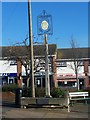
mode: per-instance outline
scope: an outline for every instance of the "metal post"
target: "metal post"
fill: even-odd
[[[43,85],[42,84],[42,75],[41,78],[41,90]]]
[[[50,84],[49,73],[49,69],[48,56],[48,47],[47,38],[47,34],[44,35],[45,45],[45,75],[46,89],[46,97],[51,97],[50,94]]]
[[[78,86],[80,86],[78,77],[77,79],[77,88],[79,91],[80,87]]]
[[[31,66],[31,76],[32,90],[32,97],[35,97],[35,92],[34,79],[34,66],[33,53],[33,46],[32,33],[32,22],[31,11],[31,7],[30,0],[28,0],[28,15],[29,29],[29,38],[30,48],[30,52]]]

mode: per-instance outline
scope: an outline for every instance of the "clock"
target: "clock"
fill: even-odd
[[[43,22],[42,20],[41,26],[43,30],[47,30],[49,25],[48,24],[48,23],[45,19]]]

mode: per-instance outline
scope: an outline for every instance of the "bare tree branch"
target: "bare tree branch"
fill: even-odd
[[[80,58],[81,54],[78,47],[77,46],[77,45],[74,39],[72,38],[71,37],[71,42],[70,42],[72,50],[72,60],[74,64],[74,66],[71,64],[70,66],[73,71],[74,69],[74,71],[76,75],[77,84],[77,88],[79,91],[79,83],[78,76],[78,72],[80,68],[79,65],[80,67],[81,62]]]
[[[30,47],[27,42],[28,38],[27,36],[22,42],[18,42],[13,45],[15,46],[11,46],[9,49],[9,53],[8,60],[9,62],[11,60],[15,62],[19,59],[22,63],[22,64],[25,68],[26,76],[28,82],[28,79],[30,79],[31,71],[30,55],[29,52],[30,54]],[[41,69],[43,69],[41,65],[41,60],[43,60],[39,57],[36,58],[34,55],[34,73],[39,72],[40,72]],[[22,56],[22,52],[24,52],[25,50],[25,54],[23,55]]]

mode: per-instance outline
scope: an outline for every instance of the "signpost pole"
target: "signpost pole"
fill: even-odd
[[[46,97],[50,97],[50,85],[49,72],[49,68],[48,55],[48,45],[47,38],[47,34],[44,35],[45,47],[45,75],[46,89]]]
[[[46,93],[46,97],[51,97],[50,94],[50,86],[49,71],[49,65],[48,58],[49,60],[48,55],[48,48],[47,35],[51,35],[52,33],[52,16],[48,14],[47,14],[45,10],[43,10],[42,14],[39,15],[37,21],[38,19],[37,23],[38,21],[38,34],[40,35],[44,35],[45,49],[45,79]]]

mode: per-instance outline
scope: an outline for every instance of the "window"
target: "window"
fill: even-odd
[[[83,66],[83,61],[81,60],[82,61],[77,61],[78,65],[79,66]]]
[[[56,66],[59,67],[66,67],[67,65],[68,64],[64,61],[62,62],[56,62]]]
[[[89,77],[89,86],[90,84],[90,75]]]
[[[10,64],[10,66],[17,65],[16,61],[11,61]]]
[[[9,79],[9,84],[13,84],[13,79]]]
[[[90,59],[89,61],[89,67],[90,65]]]

